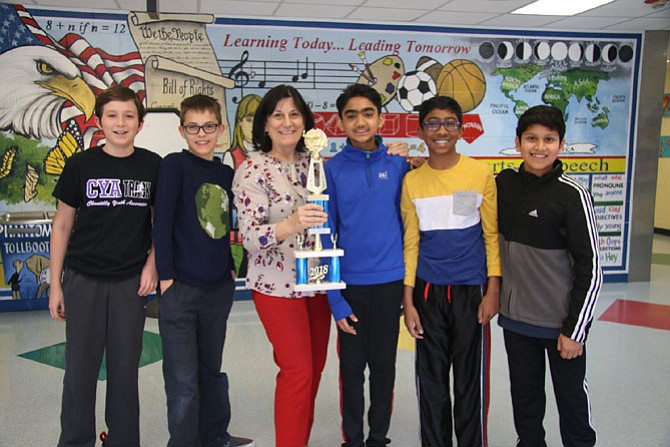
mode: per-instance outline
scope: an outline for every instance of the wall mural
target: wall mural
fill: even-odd
[[[408,26],[221,18],[211,15],[132,12],[125,14],[50,10],[0,3],[0,212],[55,210],[51,192],[66,160],[74,154],[102,141],[93,119],[94,95],[111,85],[122,84],[139,92],[150,112],[137,144],[163,154],[183,148],[175,111],[182,99],[198,92],[217,97],[224,107],[227,132],[219,142],[218,155],[229,165],[237,167],[251,149],[250,128],[259,99],[269,88],[282,83],[294,84],[302,93],[316,115],[316,125],[328,134],[330,147],[323,150],[325,158],[334,155],[344,143],[344,135],[336,126],[335,100],[345,86],[354,82],[371,84],[383,97],[386,120],[381,136],[390,141],[407,141],[414,156],[426,156],[427,150],[417,136],[417,108],[423,100],[437,94],[453,96],[465,110],[463,139],[457,150],[490,163],[495,172],[521,164],[513,145],[517,117],[530,106],[543,103],[561,108],[568,124],[564,157],[566,170],[591,190],[596,203],[605,273],[611,278],[627,278],[628,223],[641,34],[619,34],[463,29],[429,26]],[[0,230],[3,254],[12,252],[11,244],[29,233],[7,234],[4,224]],[[14,275],[13,259],[5,263],[5,283]],[[34,252],[14,258],[24,263]],[[238,246],[238,263],[243,254]]]

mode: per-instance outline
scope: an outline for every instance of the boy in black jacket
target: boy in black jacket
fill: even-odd
[[[591,412],[586,379],[586,351],[584,346],[602,281],[598,250],[598,234],[591,194],[585,187],[564,173],[558,155],[564,148],[565,123],[561,111],[554,107],[542,105],[530,108],[518,119],[516,145],[524,161],[520,168],[503,170],[497,177],[501,263],[503,272],[499,324],[503,328],[509,366],[515,427],[519,438],[517,446],[546,446],[544,429],[542,423],[545,411],[545,354],[548,358],[560,419],[560,428],[563,444],[573,446],[594,446],[597,436],[591,425]]]

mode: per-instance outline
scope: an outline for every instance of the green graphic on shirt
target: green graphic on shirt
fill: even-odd
[[[229,230],[229,198],[227,193],[224,188],[214,184],[204,183],[197,191],[195,197],[197,216],[203,230],[213,239],[219,239],[225,236]]]

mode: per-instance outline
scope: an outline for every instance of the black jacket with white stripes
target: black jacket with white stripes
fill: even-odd
[[[519,169],[505,169],[497,176],[500,249],[503,276],[501,289],[500,324],[505,327],[505,322],[514,325],[516,331],[528,327],[527,335],[532,335],[533,327],[557,329],[566,336],[578,342],[585,342],[593,316],[595,305],[603,280],[598,251],[598,233],[592,197],[584,186],[564,173],[561,161],[557,159],[551,172],[541,177],[525,172],[523,163]]]

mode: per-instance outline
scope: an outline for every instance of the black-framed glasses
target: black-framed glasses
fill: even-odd
[[[454,120],[450,120],[442,122],[442,121],[435,119],[436,120],[431,119],[423,122],[421,126],[424,130],[433,131],[438,131],[442,125],[446,130],[451,132],[459,130],[461,127],[461,123]]]
[[[207,134],[215,133],[221,124],[215,123],[207,123],[203,125],[189,124],[182,126],[185,132],[188,134],[194,135],[199,133],[201,129]]]

